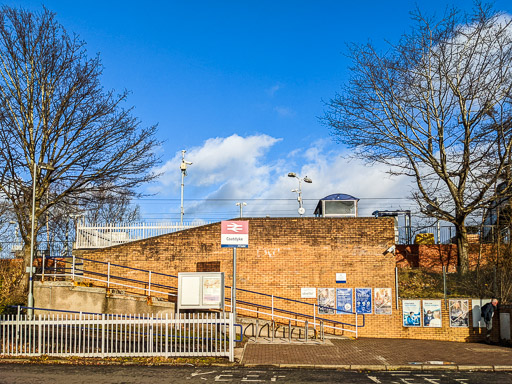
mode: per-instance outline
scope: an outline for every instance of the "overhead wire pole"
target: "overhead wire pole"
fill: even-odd
[[[180,225],[181,229],[183,227],[184,207],[184,179],[187,174],[187,165],[192,165],[193,163],[192,162],[188,162],[185,160],[185,156],[186,150],[182,150],[182,158],[180,168],[182,176],[181,179],[181,202],[180,221]]]

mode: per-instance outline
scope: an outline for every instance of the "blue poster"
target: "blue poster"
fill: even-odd
[[[337,314],[353,313],[353,299],[352,288],[336,288],[336,294]]]
[[[372,288],[356,288],[355,291],[356,313],[361,314],[372,314]]]

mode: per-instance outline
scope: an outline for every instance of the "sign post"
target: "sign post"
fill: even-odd
[[[234,320],[236,323],[236,266],[237,248],[248,248],[249,228],[249,221],[221,221],[221,247],[229,247],[233,248],[233,277],[231,293],[231,306]]]

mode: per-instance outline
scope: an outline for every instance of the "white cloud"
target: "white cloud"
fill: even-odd
[[[209,139],[200,147],[195,147],[188,150],[185,159],[194,163],[188,167],[187,185],[202,187],[207,191],[222,189],[232,192],[236,191],[239,185],[245,185],[244,191],[257,191],[262,189],[268,181],[268,178],[274,166],[264,163],[264,156],[269,149],[281,139],[271,137],[267,135],[258,135],[243,137],[236,134],[225,138],[215,138]],[[158,191],[163,192],[163,187],[177,187],[176,182],[180,177],[181,151],[156,171],[164,174],[160,179],[161,186]]]
[[[308,215],[312,214],[318,199],[333,193],[345,193],[361,198],[407,197],[410,192],[410,179],[403,177],[390,178],[386,173],[387,169],[381,165],[367,166],[360,160],[348,160],[342,156],[343,152],[340,146],[333,146],[329,140],[320,140],[312,144],[307,148],[297,148],[277,159],[270,159],[269,150],[282,140],[263,134],[244,137],[235,134],[224,138],[213,138],[206,141],[200,146],[189,149],[186,154],[186,160],[193,162],[186,178],[186,199],[196,198],[198,202],[188,201],[186,210],[190,219],[206,211],[211,212],[214,207],[231,217],[237,212],[233,200],[241,201],[250,200],[244,210],[247,216],[260,216],[264,215],[279,216],[294,215],[298,206],[296,200],[297,194],[290,191],[298,187],[298,180],[287,177],[288,172],[295,172],[302,177],[307,176],[314,180],[312,184],[302,183],[302,190]],[[175,198],[179,190],[181,177],[179,167],[181,160],[181,151],[159,169],[163,174],[160,180],[160,185],[152,192],[159,192],[160,197],[171,195]],[[368,215],[375,209],[391,209],[381,201],[364,200],[360,204],[361,213]],[[217,200],[213,203],[204,199],[231,199],[226,202]]]

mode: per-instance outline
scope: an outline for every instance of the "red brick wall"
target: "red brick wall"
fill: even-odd
[[[397,266],[403,268],[425,268],[434,271],[441,271],[443,266],[447,267],[447,272],[455,272],[457,268],[457,248],[456,244],[448,244],[422,245],[417,244],[413,245],[396,245],[396,258]],[[495,244],[469,244],[469,258],[470,268],[475,268],[480,262],[480,265],[485,265],[496,258],[497,249]]]
[[[366,315],[364,328],[360,328],[359,336],[380,337],[406,337],[465,341],[470,337],[470,328],[460,329],[449,328],[446,316],[442,329],[411,329],[402,327],[401,310],[395,310],[395,255],[384,251],[394,243],[394,223],[392,218],[254,218],[249,220],[249,248],[237,250],[237,288],[260,292],[315,304],[317,299],[300,299],[300,289],[304,287],[325,288],[392,288],[393,315]],[[180,272],[190,272],[217,266],[225,273],[226,285],[232,285],[232,248],[220,248],[220,222],[201,227],[109,248],[85,253],[83,257],[149,270],[176,275]],[[292,302],[288,302],[275,298],[274,307],[313,315],[314,307]],[[237,300],[272,306],[272,298],[268,296],[257,296],[240,291],[237,295]],[[355,323],[354,315],[320,315],[325,318],[348,323]],[[147,273],[124,270],[124,277],[141,280],[147,278]],[[152,282],[177,286],[177,281],[152,274]],[[336,284],[335,273],[347,273],[347,284]],[[98,265],[85,262],[85,270],[91,270]],[[106,273],[106,265],[101,272]]]

